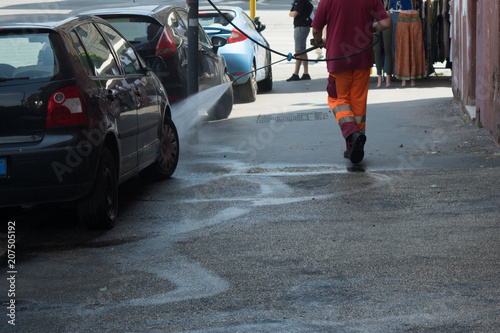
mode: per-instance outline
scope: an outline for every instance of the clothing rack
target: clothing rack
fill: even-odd
[[[434,63],[442,63],[446,62],[445,68],[451,68],[451,39],[450,32],[451,28],[450,9],[450,0],[422,0],[419,14],[422,20],[424,40],[424,45],[426,52],[426,58],[428,75],[435,73]]]

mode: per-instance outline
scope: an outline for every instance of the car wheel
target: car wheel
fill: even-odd
[[[231,84],[216,104],[211,110],[207,112],[210,118],[214,120],[225,119],[231,114],[234,102],[233,88],[232,84]],[[230,74],[224,73],[223,84],[231,82],[229,75]]]
[[[179,139],[177,130],[173,121],[167,116],[162,127],[162,132],[160,153],[155,162],[140,172],[141,176],[155,181],[167,179],[173,174],[177,166],[179,158]]]
[[[105,146],[103,146],[94,187],[90,193],[85,198],[81,199],[77,202],[77,210],[81,223],[88,229],[110,229],[114,226],[116,218],[118,214],[118,174],[113,153]]]
[[[256,65],[252,64],[252,70],[250,74],[249,75],[249,79],[243,84],[237,86],[238,90],[238,95],[242,102],[252,102],[256,100],[257,92],[258,88],[256,79],[255,70],[255,66]]]
[[[261,92],[268,92],[272,90],[273,84],[272,70],[272,66],[269,65],[267,69],[266,78],[258,83],[258,91]],[[269,59],[269,64],[271,63]]]

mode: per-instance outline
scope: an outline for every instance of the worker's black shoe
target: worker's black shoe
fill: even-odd
[[[293,74],[291,77],[286,80],[286,81],[290,82],[288,81],[299,81],[300,79],[300,78],[297,74]]]
[[[352,150],[344,152],[344,157],[346,157],[346,152],[348,153],[348,157],[352,163],[357,163],[361,162],[364,156],[364,145],[366,141],[366,137],[362,132],[358,131],[350,135],[351,149]]]
[[[303,74],[303,77],[302,75],[301,80],[311,80],[311,78],[309,74]]]

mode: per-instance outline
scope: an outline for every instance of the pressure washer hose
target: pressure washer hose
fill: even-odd
[[[364,52],[370,49],[376,45],[380,41],[380,37],[377,35],[375,35],[376,41],[371,45],[357,52],[343,56],[334,58],[324,59],[308,59],[298,58],[296,57],[305,54],[318,48],[320,46],[314,46],[307,49],[303,51],[298,52],[292,55],[292,53],[285,54],[272,49],[262,44],[254,39],[243,31],[238,28],[235,24],[228,20],[225,20],[232,26],[246,37],[256,44],[262,47],[267,50],[285,58],[275,62],[261,67],[239,76],[235,79],[233,79],[233,82],[244,76],[257,71],[264,68],[269,67],[285,60],[291,61],[293,59],[304,61],[332,61],[349,58]],[[219,9],[211,0],[207,0],[210,5],[223,17],[224,17],[223,13]]]

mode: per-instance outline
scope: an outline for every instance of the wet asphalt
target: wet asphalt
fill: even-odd
[[[89,232],[76,225],[72,206],[37,207],[4,215],[3,220],[16,220],[17,230],[15,297],[15,327],[9,324],[7,304],[0,319],[1,332],[451,332],[500,332],[500,292],[498,286],[500,271],[500,149],[489,133],[475,124],[452,96],[450,70],[439,68],[427,79],[417,81],[417,86],[401,88],[398,81],[389,88],[376,88],[376,76],[371,79],[367,120],[365,159],[357,166],[342,157],[344,145],[339,128],[326,102],[326,64],[312,61],[309,66],[311,81],[285,82],[293,70],[293,62],[285,61],[273,66],[274,84],[272,92],[258,95],[255,103],[236,103],[229,119],[211,122],[202,114],[200,126],[180,120],[177,124],[181,138],[181,159],[175,175],[164,183],[150,183],[136,177],[120,187],[120,214],[116,228],[105,232]],[[267,28],[264,32],[272,46],[285,53],[293,51],[293,36],[287,5],[260,4],[263,10],[258,12]],[[8,267],[3,265],[0,301],[10,303]],[[1,238],[3,250],[7,239]]]

